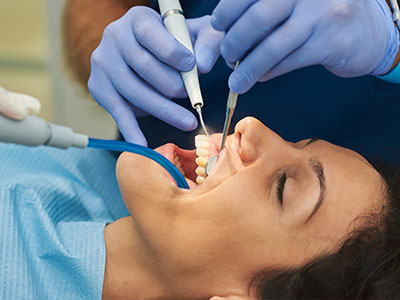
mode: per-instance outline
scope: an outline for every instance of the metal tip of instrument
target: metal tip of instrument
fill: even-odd
[[[206,175],[208,176],[211,172],[211,171],[214,167],[216,163],[218,158],[218,154],[213,156],[211,156],[206,165]]]
[[[238,98],[238,94],[234,93],[231,89],[228,96],[226,114],[223,131],[222,135],[222,139],[220,148],[219,153],[215,155],[210,158],[206,165],[206,175],[208,176],[215,165],[218,159],[219,155],[223,149],[225,145],[226,139],[229,132],[230,127],[232,119],[237,103]],[[239,65],[240,61],[236,61],[235,70]]]
[[[226,140],[229,130],[231,124],[232,118],[234,112],[234,108],[232,108],[228,107],[226,113],[226,117],[224,125],[221,144],[220,148],[219,153],[215,155],[210,158],[206,165],[206,175],[208,176],[215,165],[218,159],[219,155],[223,149],[225,145]]]
[[[209,134],[207,130],[203,119],[201,107],[200,105],[196,105],[196,110],[198,113],[201,125],[203,130],[208,137],[209,135]]]

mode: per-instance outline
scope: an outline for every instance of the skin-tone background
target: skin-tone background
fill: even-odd
[[[118,162],[117,173],[122,195],[132,216],[108,225],[105,231],[107,258],[104,286],[104,299],[194,299],[209,299],[214,296],[226,297],[233,296],[239,299],[251,299],[247,288],[256,273],[266,268],[273,267],[299,266],[316,257],[335,250],[355,227],[361,226],[361,222],[353,221],[358,217],[380,212],[384,198],[384,185],[379,174],[358,154],[323,141],[290,143],[283,140],[254,118],[246,118],[237,124],[234,135],[230,136],[215,168],[204,184],[192,190],[179,190],[162,168],[147,159],[130,154],[123,154]],[[306,222],[314,208],[320,193],[319,181],[309,162],[311,158],[320,161],[323,167],[326,184],[325,200],[313,217]],[[283,204],[279,202],[276,192],[280,174],[285,170],[288,177],[283,194]]]

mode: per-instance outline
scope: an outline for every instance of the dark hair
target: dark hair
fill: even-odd
[[[353,231],[337,252],[319,258],[299,268],[280,270],[267,270],[257,275],[253,282],[257,289],[257,295],[259,299],[391,299],[400,298],[400,167],[374,162],[374,166],[382,176],[385,183],[385,204],[378,216],[374,215],[369,216],[369,221],[363,228]]]

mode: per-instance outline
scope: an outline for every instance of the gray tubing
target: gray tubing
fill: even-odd
[[[20,121],[10,119],[4,116],[0,115],[0,142],[17,144],[29,146],[36,146],[45,145],[65,149],[72,146],[72,147],[85,148],[88,143],[88,137],[84,135],[74,133],[71,128],[47,123],[47,122],[40,118],[33,116],[29,116],[25,119]]]
[[[49,140],[46,145],[65,149],[69,147],[73,147],[84,148],[88,145],[88,137],[84,135],[80,134],[75,134],[71,128],[52,124],[47,124],[51,129],[52,133]]]

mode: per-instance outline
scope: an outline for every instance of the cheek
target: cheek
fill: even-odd
[[[272,253],[264,250],[268,249],[268,242],[275,239],[269,234],[261,220],[268,218],[265,214],[260,213],[261,209],[250,205],[244,205],[238,201],[244,201],[243,197],[239,200],[237,196],[227,198],[225,204],[219,203],[212,204],[213,207],[202,209],[202,213],[197,214],[189,213],[181,218],[174,228],[169,228],[168,232],[171,233],[169,242],[174,241],[174,248],[170,256],[187,262],[189,261],[194,265],[200,262],[204,264],[209,260],[210,264],[216,261],[221,265],[231,266],[233,261],[238,268],[254,271],[258,270],[260,266],[264,267],[269,259],[265,258]],[[250,201],[253,199],[245,199]],[[179,257],[175,254],[179,253]]]
[[[209,222],[208,226],[210,231],[209,235],[216,235],[216,240],[221,242],[223,248],[228,244],[232,247],[243,245],[247,252],[262,246],[263,247],[274,239],[274,235],[279,233],[279,215],[276,207],[269,198],[265,187],[259,185],[259,179],[251,177],[241,178],[238,181],[234,180],[221,186],[217,193],[214,193],[206,200],[211,201],[206,213]]]
[[[162,207],[170,205],[173,198],[178,189],[172,180],[164,169],[156,163],[140,156],[127,153],[123,153],[118,161],[117,168],[117,177],[122,197],[131,215],[135,218],[146,218],[151,216]]]
[[[221,206],[214,217],[216,223],[209,228],[217,228],[218,232],[221,236],[217,239],[216,243],[221,251],[229,249],[225,255],[241,260],[244,264],[254,271],[273,266],[287,266],[296,265],[303,261],[304,257],[304,250],[307,246],[303,241],[296,236],[295,231],[293,227],[283,222],[283,213],[267,182],[262,180],[262,176],[253,170],[252,175],[248,175],[244,178],[240,178],[237,182],[234,180],[228,185],[224,186],[220,193],[224,195],[230,195],[219,201]]]

